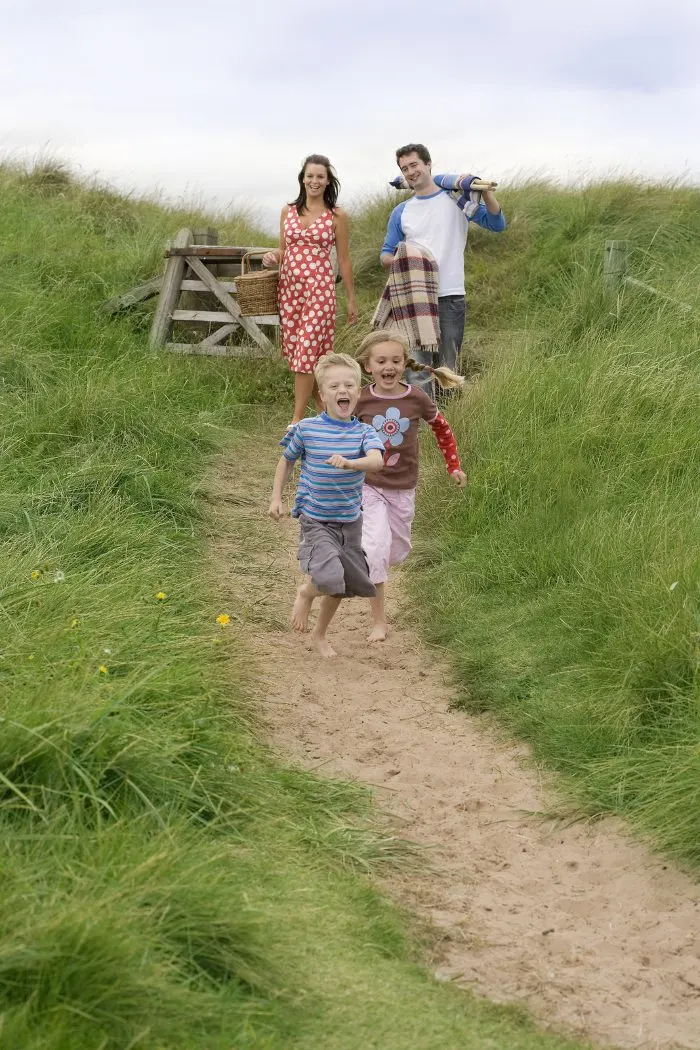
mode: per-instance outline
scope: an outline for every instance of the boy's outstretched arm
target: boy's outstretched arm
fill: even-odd
[[[294,462],[289,460],[283,455],[278,462],[274,477],[271,500],[268,512],[269,516],[277,520],[284,516],[283,491],[294,469]]]
[[[351,460],[337,454],[330,457],[327,462],[330,465],[340,469],[355,471],[364,471],[377,472],[383,467],[383,453],[376,449],[370,449],[364,457],[355,460]]]

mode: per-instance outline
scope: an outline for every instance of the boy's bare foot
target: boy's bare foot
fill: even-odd
[[[309,631],[308,620],[314,597],[313,587],[308,582],[304,582],[299,586],[291,615],[291,620],[294,630],[303,633]]]
[[[385,641],[387,636],[388,630],[387,623],[381,624],[374,624],[367,640],[370,643]]]
[[[328,659],[335,657],[337,654],[335,650],[325,638],[326,637],[319,637],[316,632],[312,632],[312,640],[315,647],[318,652],[323,658]]]

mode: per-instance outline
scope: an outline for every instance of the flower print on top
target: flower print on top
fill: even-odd
[[[373,383],[363,388],[354,413],[364,422],[371,423],[385,445],[384,466],[379,474],[366,473],[366,481],[377,487],[391,489],[415,488],[418,472],[418,431],[420,419],[431,424],[438,415],[437,407],[423,391],[409,385],[405,386],[401,394],[386,396],[377,393]]]
[[[411,423],[411,419],[407,417],[402,417],[400,411],[397,407],[392,405],[387,410],[385,415],[375,415],[372,420],[372,425],[382,438],[385,438],[391,446],[397,446],[402,444],[404,440],[403,434],[409,429]]]
[[[400,410],[394,406],[387,408],[386,415],[375,415],[372,420],[372,425],[379,435],[385,441],[384,465],[390,467],[396,466],[400,459],[400,453],[391,451],[392,447],[400,446],[404,440],[404,434],[411,426],[410,418],[401,416]]]

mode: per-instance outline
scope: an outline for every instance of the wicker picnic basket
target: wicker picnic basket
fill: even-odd
[[[265,254],[269,249],[248,252],[242,257],[241,274],[235,278],[237,298],[243,316],[266,315],[278,313],[278,289],[279,271],[266,269],[250,273],[250,257]]]

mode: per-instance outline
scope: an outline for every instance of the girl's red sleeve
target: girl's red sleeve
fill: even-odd
[[[455,437],[449,424],[439,410],[433,419],[427,421],[434,433],[440,450],[446,463],[447,469],[450,474],[461,469]]]

